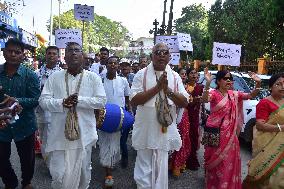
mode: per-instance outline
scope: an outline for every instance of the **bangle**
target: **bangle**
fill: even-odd
[[[282,130],[279,124],[277,122],[277,126],[280,132],[282,131]]]

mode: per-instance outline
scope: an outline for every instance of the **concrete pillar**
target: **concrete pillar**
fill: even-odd
[[[225,66],[223,65],[218,65],[218,71],[221,71],[225,69]]]
[[[194,69],[198,71],[201,64],[201,60],[194,60]]]
[[[267,74],[268,72],[268,70],[266,66],[267,66],[267,62],[265,58],[259,58],[257,59],[258,63],[258,74]]]

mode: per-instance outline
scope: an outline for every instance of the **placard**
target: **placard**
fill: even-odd
[[[156,44],[161,43],[165,43],[169,48],[170,53],[178,53],[179,51],[178,41],[177,36],[156,36]]]
[[[188,51],[193,51],[193,46],[191,42],[191,38],[190,34],[181,33],[177,33],[178,42],[179,50]]]
[[[225,65],[236,66],[240,66],[241,47],[241,45],[214,42],[213,45],[213,49],[212,64]]]
[[[173,53],[169,54],[171,55],[170,59],[169,64],[174,65],[179,65],[180,55],[180,53]]]
[[[75,42],[82,46],[82,37],[81,30],[79,29],[58,29],[56,30],[55,31],[55,42],[57,47],[60,48],[65,48],[67,43],[70,42]]]
[[[89,21],[94,21],[94,6],[90,6],[77,4],[74,4],[74,16],[76,20]]]

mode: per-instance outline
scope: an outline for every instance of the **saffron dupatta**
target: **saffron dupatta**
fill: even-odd
[[[246,181],[259,183],[262,182],[268,178],[283,164],[284,160],[284,132],[264,132],[255,130],[257,131],[254,133],[253,146],[253,158],[248,164],[248,175]],[[281,125],[284,124],[284,104],[281,107],[270,115],[267,123],[271,124],[276,125],[277,123]]]

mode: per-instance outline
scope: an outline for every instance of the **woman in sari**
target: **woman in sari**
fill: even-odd
[[[172,172],[172,175],[177,178],[180,176],[181,172],[183,172],[186,166],[186,161],[189,155],[191,146],[190,141],[189,134],[190,130],[188,117],[188,113],[186,108],[182,109],[180,109],[181,111],[177,119],[177,122],[180,136],[181,136],[182,141],[182,145],[179,151],[176,151],[171,155],[170,160],[170,166],[169,166]],[[186,84],[187,76],[185,69],[181,68],[178,71],[178,72],[186,88]]]
[[[282,73],[280,74],[276,74],[271,77],[269,81],[269,86],[271,93],[271,95],[261,100],[258,104],[256,108],[256,127],[254,131],[254,137],[252,145],[253,149],[253,158],[248,164],[248,174],[246,178],[243,183],[243,189],[283,189],[284,187],[284,116],[284,74]]]
[[[239,133],[243,124],[243,120],[242,105],[243,101],[255,97],[259,90],[261,80],[253,73],[248,73],[256,83],[256,87],[250,94],[231,90],[233,85],[233,78],[230,72],[225,70],[217,72],[216,79],[217,88],[212,90],[209,93],[209,87],[212,80],[211,74],[205,69],[205,75],[206,83],[203,98],[204,102],[210,102],[210,114],[207,120],[202,141],[205,147],[204,160],[205,176],[206,182],[205,184],[207,189],[241,189],[241,167],[240,150],[238,138]]]
[[[200,146],[200,116],[201,98],[203,91],[203,85],[197,83],[198,81],[198,72],[194,69],[190,69],[190,68],[187,70],[188,80],[186,88],[187,92],[191,94],[193,100],[188,105],[188,113],[190,125],[190,131],[189,136],[191,143],[191,151],[189,156],[187,160],[186,167],[191,170],[197,170],[200,166],[197,156],[197,152]]]

